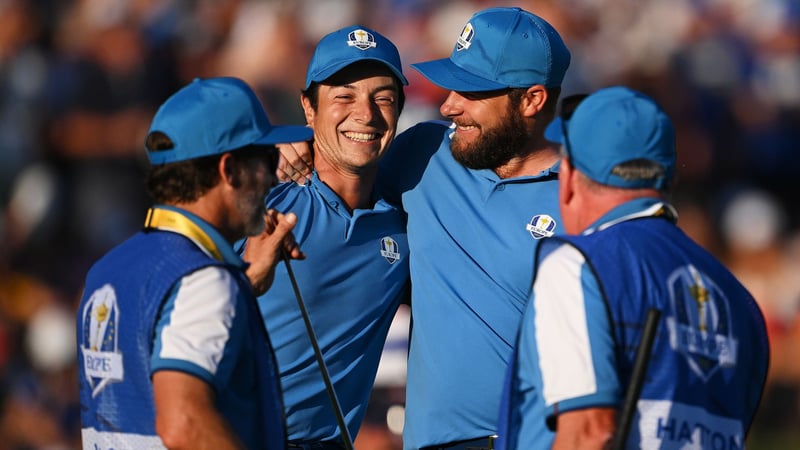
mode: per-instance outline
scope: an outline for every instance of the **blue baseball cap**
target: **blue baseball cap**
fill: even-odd
[[[571,55],[557,31],[543,19],[531,13],[516,7],[498,7],[483,10],[473,15],[461,31],[449,58],[411,64],[411,66],[435,84],[452,91],[469,92],[488,91],[509,88],[525,88],[539,84],[548,88],[560,86],[571,59]]]
[[[205,79],[197,78],[167,99],[155,114],[148,133],[162,132],[175,144],[171,149],[147,151],[149,161],[155,165],[181,161],[223,153],[252,145],[269,145],[310,140],[314,130],[305,126],[272,126],[262,105],[253,90],[242,80],[230,77]]]
[[[374,30],[358,25],[353,25],[330,33],[323,37],[317,45],[308,67],[305,88],[308,89],[313,82],[322,82],[347,66],[356,62],[367,60],[373,60],[385,64],[399,79],[403,85],[407,85],[408,81],[403,74],[400,56],[396,46],[388,39]]]
[[[569,120],[563,122],[565,132],[558,133],[554,140],[563,144],[572,165],[591,179],[601,184],[625,188],[653,188],[660,189],[666,187],[674,174],[676,161],[675,134],[673,124],[667,115],[650,97],[626,87],[616,86],[599,90],[585,98],[575,110]],[[629,180],[612,173],[613,168],[619,164],[640,159],[653,161],[664,167],[664,174],[658,178]]]

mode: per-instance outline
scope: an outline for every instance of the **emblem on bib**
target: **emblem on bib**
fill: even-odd
[[[666,320],[672,349],[683,354],[692,370],[706,382],[721,367],[732,367],[736,365],[738,340],[733,337],[731,311],[728,300],[723,293],[712,280],[691,265],[678,268],[669,278],[668,284],[672,309],[671,314]]]
[[[124,377],[123,358],[118,349],[118,341],[119,311],[117,303],[116,293],[109,283],[93,292],[81,312],[80,348],[83,355],[84,372],[87,380],[92,388],[92,396],[95,397],[109,382],[122,381]]]

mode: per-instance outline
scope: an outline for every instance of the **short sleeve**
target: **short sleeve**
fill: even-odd
[[[616,367],[616,354],[607,311],[598,280],[582,254],[570,244],[563,244],[542,260],[533,290],[533,323],[532,330],[539,370],[537,380],[549,418],[565,411],[592,407],[613,406],[619,404],[620,390]]]
[[[179,370],[196,376],[216,386],[223,385],[227,382],[224,378],[233,370],[227,367],[235,360],[236,353],[241,347],[248,326],[242,322],[246,316],[242,308],[243,303],[239,299],[241,294],[235,278],[226,268],[211,266],[199,270],[182,278],[160,312],[156,327],[153,353],[151,357],[151,373],[160,370]]]

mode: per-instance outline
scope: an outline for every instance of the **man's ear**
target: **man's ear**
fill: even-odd
[[[532,117],[539,113],[543,109],[548,97],[547,89],[542,85],[535,85],[528,88],[523,96],[520,106],[523,116],[528,117]]]
[[[558,180],[559,184],[559,205],[568,205],[572,200],[574,196],[575,168],[570,164],[569,159],[562,156],[559,168]]]
[[[315,111],[313,107],[309,98],[301,93],[301,105],[303,109],[306,122],[309,126],[313,127],[314,125]]]
[[[240,178],[238,174],[239,172],[236,166],[236,162],[229,151],[221,156],[218,166],[219,175],[222,182],[235,188],[239,187],[241,183]]]

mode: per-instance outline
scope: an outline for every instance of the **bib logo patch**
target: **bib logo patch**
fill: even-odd
[[[532,217],[530,221],[526,226],[526,230],[530,232],[534,239],[539,239],[552,236],[557,225],[556,221],[551,216],[544,214],[540,214]]]
[[[691,264],[678,269],[669,277],[668,284],[671,299],[672,313],[666,320],[670,337],[670,344],[673,350],[681,353],[686,357],[690,367],[706,383],[720,367],[732,367],[736,365],[738,340],[732,334],[732,321],[729,301],[715,283]]]
[[[396,261],[400,260],[401,256],[399,252],[399,247],[397,243],[393,238],[386,236],[381,239],[381,248],[380,253],[390,264],[394,264]]]
[[[358,29],[353,31],[348,34],[348,38],[347,45],[351,47],[355,47],[361,50],[366,50],[370,48],[375,48],[377,45],[374,36],[370,33],[362,29]]]
[[[467,23],[461,32],[456,42],[456,50],[459,51],[467,49],[471,46],[471,41],[474,36],[474,29],[471,23]]]
[[[124,376],[123,358],[118,349],[118,336],[119,312],[115,291],[109,283],[94,292],[89,299],[81,312],[80,346],[82,351],[85,377],[92,388],[92,397],[97,396],[109,383],[123,380]]]

